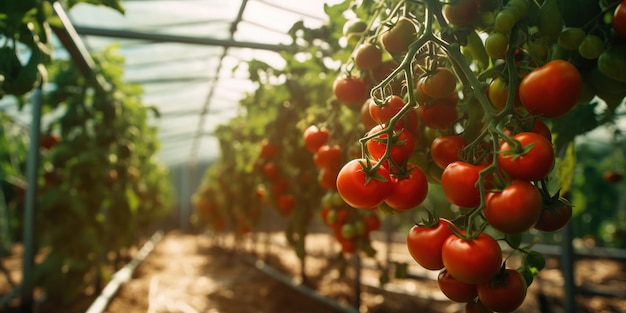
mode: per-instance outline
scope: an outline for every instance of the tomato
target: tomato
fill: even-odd
[[[356,252],[357,248],[356,242],[352,240],[348,240],[344,239],[345,240],[340,240],[339,243],[340,243],[342,252],[348,254]]]
[[[501,143],[498,155],[498,166],[511,178],[532,181],[537,181],[547,177],[553,167],[555,159],[554,151],[551,142],[541,135],[533,132],[522,132],[513,136],[512,140],[519,143],[519,150],[505,141]]]
[[[277,179],[278,177],[279,171],[278,167],[275,163],[271,162],[268,162],[264,164],[263,168],[263,172],[268,179],[273,180]]]
[[[374,174],[366,173],[366,170],[370,170],[367,165],[367,160],[362,158],[351,160],[342,167],[337,178],[337,189],[346,203],[355,208],[370,209],[375,207],[382,203],[387,196],[391,193],[392,184],[390,182],[390,177],[389,172],[384,166],[379,166]]]
[[[362,44],[356,49],[354,57],[356,66],[362,70],[372,70],[378,67],[382,62],[382,51],[377,45],[372,43],[367,42]]]
[[[623,178],[623,174],[615,170],[606,170],[603,174],[603,178],[606,182],[611,184],[620,182]]]
[[[339,101],[347,105],[353,105],[362,101],[367,97],[368,90],[365,81],[355,76],[350,77],[344,76],[340,76],[334,81],[333,86],[333,90],[334,94]]]
[[[434,72],[420,80],[420,87],[424,94],[428,96],[433,99],[437,99],[447,97],[451,95],[455,91],[456,87],[456,78],[454,74],[448,69],[444,67],[438,67]]]
[[[445,269],[439,273],[437,281],[439,288],[442,292],[445,295],[451,300],[457,302],[469,302],[474,300],[478,296],[477,289],[475,284],[467,284],[459,281],[449,274],[447,270]]]
[[[41,134],[40,137],[39,142],[39,146],[43,149],[48,150],[52,148],[57,144],[60,142],[60,136],[57,134]]]
[[[493,313],[493,311],[484,306],[484,304],[478,300],[479,301],[470,301],[466,303],[465,309],[465,313]]]
[[[329,130],[326,128],[320,128],[315,125],[311,125],[305,129],[303,137],[304,137],[304,144],[308,151],[315,153],[323,145],[328,141],[329,135]]]
[[[491,103],[495,108],[500,109],[505,108],[508,96],[509,90],[510,89],[506,81],[503,77],[499,76],[491,81],[488,88],[488,97]],[[519,106],[520,104],[518,88],[514,88],[516,89],[514,99],[514,106]]]
[[[322,188],[332,190],[336,189],[336,182],[339,171],[339,169],[333,168],[322,168],[319,173],[318,178],[318,182]]]
[[[485,40],[485,49],[488,55],[493,59],[500,59],[504,58],[508,50],[509,40],[508,35],[503,33],[497,32],[491,32]]]
[[[287,189],[290,182],[286,179],[281,177],[274,180],[272,184],[272,193],[275,195],[280,195],[284,193]]]
[[[519,88],[519,94],[522,105],[532,114],[538,115],[547,118],[555,118],[563,116],[571,110],[577,103],[581,94],[582,86],[582,78],[577,68],[569,62],[562,60],[553,60],[532,71],[522,79]]]
[[[366,231],[369,232],[374,231],[380,229],[382,223],[380,218],[376,213],[372,213],[364,216],[363,221],[364,222]]]
[[[279,196],[278,201],[278,206],[281,211],[281,213],[285,215],[289,215],[293,212],[294,206],[294,197],[291,195],[284,194],[286,195],[283,195]]]
[[[535,229],[545,232],[554,232],[559,230],[565,226],[570,220],[572,216],[572,207],[567,203],[562,203],[554,208],[543,208],[543,209],[537,222],[534,226]]]
[[[548,141],[552,142],[552,135],[551,131],[547,125],[540,119],[535,119],[531,132],[537,133],[541,135],[547,139]]]
[[[504,272],[487,281],[484,282],[477,285],[478,297],[485,307],[497,312],[512,312],[520,307],[526,297],[527,291],[527,284],[522,274],[515,270],[511,269],[505,269]]]
[[[428,105],[420,105],[419,112],[421,119],[425,126],[436,129],[444,130],[449,128],[452,123],[458,119],[458,112],[456,106],[458,102],[458,95],[452,94],[451,96],[434,100]]]
[[[476,184],[479,179],[479,172],[487,166],[481,165],[472,165],[472,164],[460,161],[456,161],[449,164],[443,171],[441,178],[441,183],[444,195],[452,203],[461,207],[469,208],[478,206],[480,203],[480,191]]]
[[[407,235],[407,247],[410,254],[415,261],[423,267],[429,270],[441,270],[444,266],[442,258],[442,248],[445,241],[453,234],[450,228],[453,223],[441,217],[435,225],[428,227],[421,225],[414,225],[409,231]]]
[[[401,165],[405,163],[414,151],[415,145],[415,139],[406,129],[401,129],[398,131],[393,131],[393,135],[391,139],[391,145],[389,157],[391,158],[396,165]],[[387,147],[388,135],[383,133],[367,141],[366,146],[369,154],[376,160],[380,160],[386,151]],[[377,125],[368,132],[368,136],[379,132],[383,130],[383,125]]]
[[[378,105],[373,101],[369,100],[369,112],[372,119],[379,124],[386,124],[392,118],[401,111],[406,104],[401,97],[393,95],[382,105]],[[395,129],[404,128],[415,134],[418,128],[418,121],[417,112],[414,110],[409,110],[403,118],[396,125]]]
[[[438,166],[443,169],[449,164],[456,161],[459,161],[459,153],[467,144],[465,138],[459,135],[450,135],[446,136],[440,136],[435,138],[432,142],[430,148],[430,152],[434,163]]]
[[[448,4],[444,5],[443,10],[444,16],[449,23],[456,26],[468,26],[472,25],[478,21],[479,13],[479,1],[473,0],[461,0],[453,2],[455,4]]]
[[[539,191],[534,185],[527,181],[519,180],[514,180],[500,192],[490,192],[486,194],[486,203],[483,213],[488,223],[497,230],[507,234],[514,234],[526,231],[533,227],[541,215],[543,206],[542,197]]]
[[[410,44],[417,39],[417,33],[415,25],[409,18],[403,17],[396,22],[393,27],[386,31],[381,34],[381,41],[384,48],[388,51],[392,53],[402,53],[407,51]]]
[[[340,145],[322,145],[317,151],[314,155],[314,162],[318,168],[332,168],[330,169],[340,168],[343,164],[343,151]]]
[[[408,176],[402,177],[398,177],[394,175],[391,175],[392,190],[389,196],[383,201],[392,208],[398,210],[408,210],[417,206],[425,200],[428,192],[428,182],[424,173],[418,168],[413,166],[409,166],[409,172]]]
[[[443,263],[448,271],[455,279],[468,284],[476,284],[488,281],[500,271],[502,260],[502,252],[500,247],[495,239],[485,233],[480,233],[476,238],[468,240],[452,235],[447,238],[442,247],[442,257]]]
[[[365,129],[370,129],[377,125],[377,122],[371,117],[370,110],[369,112],[370,108],[371,99],[367,99],[363,104],[361,108],[360,113],[361,121]]]
[[[626,1],[621,1],[623,2],[619,3],[615,9],[613,16],[612,24],[613,28],[618,35],[623,38],[626,39]]]

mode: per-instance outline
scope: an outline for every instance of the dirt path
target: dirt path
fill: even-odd
[[[271,279],[262,272],[231,253],[211,246],[208,237],[175,232],[169,234],[157,245],[152,253],[136,271],[136,278],[124,285],[105,312],[112,313],[124,312],[129,313],[139,312],[146,313],[179,312],[186,313],[199,312],[208,313],[227,312],[239,313],[280,312],[301,313],[334,312],[331,308],[325,306],[321,303],[308,298],[277,281]]]

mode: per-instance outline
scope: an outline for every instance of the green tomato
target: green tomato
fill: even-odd
[[[557,42],[560,47],[566,50],[577,50],[586,35],[585,31],[580,28],[572,27],[568,27],[563,30],[557,38]]]
[[[604,44],[603,40],[599,37],[595,35],[586,35],[578,47],[578,51],[580,55],[584,58],[593,60],[598,58],[604,50]]]

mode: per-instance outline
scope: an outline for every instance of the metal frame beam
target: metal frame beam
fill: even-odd
[[[226,48],[247,48],[280,52],[283,51],[295,51],[296,47],[289,45],[281,45],[242,41],[236,41],[231,38],[226,40],[206,37],[198,37],[164,34],[145,32],[123,30],[107,29],[82,26],[74,26],[78,34],[88,36],[111,37],[121,39],[128,39],[143,40],[158,43],[177,43],[201,45],[216,46],[220,46]]]

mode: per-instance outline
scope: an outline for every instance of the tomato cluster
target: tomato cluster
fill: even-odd
[[[412,228],[407,237],[408,250],[417,263],[428,269],[440,271],[440,288],[451,300],[467,303],[468,310],[477,307],[499,312],[511,312],[522,304],[528,287],[543,265],[543,257],[521,242],[522,235],[529,232],[553,232],[565,227],[572,215],[572,207],[551,182],[557,178],[558,153],[568,142],[554,142],[553,127],[588,103],[587,81],[590,71],[619,87],[620,75],[602,68],[602,52],[590,51],[589,45],[597,41],[594,34],[583,33],[584,43],[573,45],[578,51],[575,57],[560,54],[566,35],[571,32],[558,15],[559,9],[555,1],[545,1],[542,5],[526,0],[493,1],[485,0],[462,0],[444,4],[438,1],[407,3],[403,6],[381,5],[379,14],[368,15],[364,21],[349,20],[349,25],[360,25],[357,33],[343,32],[353,50],[334,86],[336,99],[353,110],[359,102],[361,121],[366,131],[358,141],[362,152],[344,164],[337,176],[337,191],[349,206],[369,212],[376,210],[387,212],[425,209],[421,204],[428,198],[429,185],[440,184],[443,195],[454,208],[453,219],[445,219],[436,207],[428,212],[430,217]],[[622,6],[615,5],[614,32],[619,35]],[[576,59],[581,57],[598,63],[593,69]],[[509,245],[513,252],[504,256],[501,244]],[[514,268],[510,259],[521,259],[520,265]],[[350,81],[350,98],[345,90],[346,80]],[[620,91],[612,93],[618,98],[625,95]],[[601,95],[596,88],[591,93]]]

